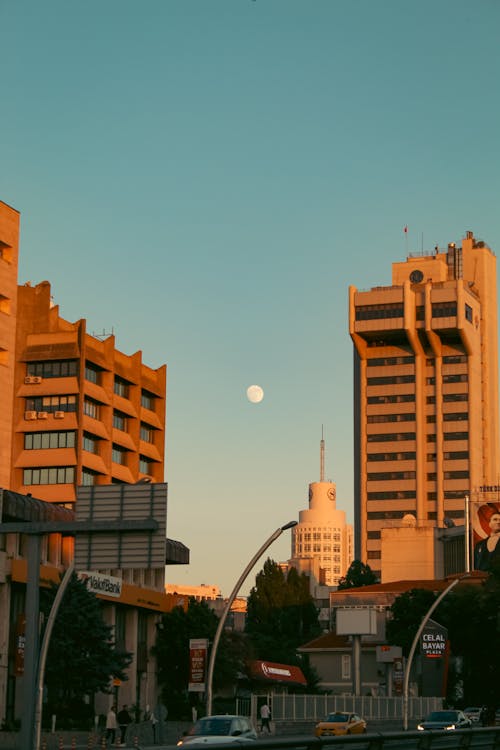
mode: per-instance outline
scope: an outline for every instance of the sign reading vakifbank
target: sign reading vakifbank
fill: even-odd
[[[82,571],[78,573],[78,577],[86,586],[89,591],[95,594],[103,594],[107,596],[119,598],[122,592],[122,580],[123,579],[95,572]]]

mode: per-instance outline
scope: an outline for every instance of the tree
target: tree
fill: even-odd
[[[132,659],[132,654],[116,648],[112,633],[114,629],[104,622],[100,602],[93,593],[89,592],[83,582],[73,575],[66,590],[54,622],[45,669],[45,684],[47,691],[48,712],[77,719],[84,714],[85,698],[99,692],[111,693],[113,678],[127,680],[125,671]],[[48,618],[58,587],[54,586],[41,592],[40,611]],[[89,713],[94,711],[91,703]]]
[[[417,631],[424,617],[436,599],[436,593],[426,589],[412,589],[397,597],[390,608],[390,617],[386,626],[386,638],[391,645],[400,646],[406,658],[408,655]]]
[[[262,569],[256,576],[256,583],[250,593],[247,604],[247,619],[246,632],[251,642],[255,658],[259,659],[300,666],[308,680],[310,690],[316,687],[318,679],[314,670],[310,669],[307,660],[297,655],[297,647],[318,636],[321,632],[318,620],[318,612],[309,591],[309,580],[304,574],[300,574],[293,568],[285,575],[280,567],[268,557]]]
[[[153,651],[157,658],[158,670],[158,681],[161,687],[163,703],[167,706],[170,718],[181,719],[191,718],[188,689],[189,675],[189,641],[193,638],[207,638],[209,642],[213,641],[218,623],[218,617],[206,602],[190,598],[187,610],[178,607],[163,615],[157,629],[157,638]],[[226,631],[222,633],[214,669],[214,689],[234,683],[238,672],[243,671],[247,654],[243,640],[239,634]],[[195,705],[197,694],[190,697]]]
[[[340,579],[338,585],[338,590],[361,587],[378,583],[378,580],[375,574],[371,569],[369,565],[363,563],[359,560],[353,560],[345,576]]]

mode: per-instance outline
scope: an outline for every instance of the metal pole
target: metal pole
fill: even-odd
[[[431,615],[445,596],[449,593],[458,582],[468,574],[464,574],[453,581],[438,597],[432,605],[424,617],[419,627],[412,644],[405,668],[403,695],[403,727],[406,732],[408,728],[408,694],[409,678],[413,659],[416,648],[421,635],[424,628]]]
[[[211,715],[212,709],[212,686],[215,661],[218,646],[223,628],[233,602],[237,595],[242,584],[260,557],[266,550],[284,531],[297,525],[297,521],[292,521],[277,529],[272,534],[254,555],[240,576],[226,604],[218,624],[213,643],[210,655],[207,678],[207,692],[206,709],[207,715]]]
[[[34,718],[36,698],[36,680],[39,652],[39,588],[40,566],[40,554],[41,540],[39,534],[31,534],[27,536],[28,554],[28,567],[25,610],[26,618],[24,658],[23,686],[22,688],[23,706],[20,735],[20,747],[26,750],[33,750],[34,744]]]
[[[471,558],[470,551],[470,506],[469,495],[465,495],[465,572],[469,573],[471,568],[470,563]]]
[[[42,641],[38,670],[37,690],[34,723],[35,749],[39,750],[40,746],[41,727],[43,692],[45,667],[48,648],[53,627],[62,599],[75,569],[74,562],[70,563],[60,584],[50,611]]]

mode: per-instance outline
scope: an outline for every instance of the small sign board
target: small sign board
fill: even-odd
[[[92,571],[118,569],[151,568],[161,568],[165,567],[166,547],[167,483],[139,483],[137,484],[123,484],[80,486],[77,491],[76,518],[77,522],[139,522],[151,518],[159,524],[156,531],[130,530],[93,533],[82,531],[75,536],[75,553],[74,558],[76,570]]]
[[[376,610],[372,608],[345,607],[336,609],[336,631],[338,635],[376,635],[377,631],[376,614]]]
[[[208,639],[190,639],[189,644],[189,678],[188,691],[193,692],[205,692],[206,673],[208,646]]]

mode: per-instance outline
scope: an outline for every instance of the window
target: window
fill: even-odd
[[[415,432],[406,432],[404,433],[393,433],[371,434],[367,435],[367,442],[387,442],[404,441],[408,441],[415,440],[416,434]]]
[[[144,423],[141,423],[140,430],[140,439],[145,442],[152,443],[154,442],[154,430],[150,427]]]
[[[25,486],[33,485],[62,484],[70,484],[74,482],[74,466],[67,466],[65,467],[54,467],[32,468],[24,469],[23,474],[23,482]]]
[[[122,465],[126,464],[126,453],[127,453],[126,449],[118,445],[113,444],[112,449],[112,461],[118,464]]]
[[[414,364],[414,356],[400,356],[398,357],[386,357],[372,358],[367,360],[367,366],[393,366],[410,364]]]
[[[469,456],[468,451],[454,451],[450,452],[445,452],[444,455],[444,459],[447,460],[468,460]]]
[[[449,383],[468,382],[468,378],[467,374],[450,374],[448,375],[443,375],[443,383]]]
[[[473,311],[471,307],[467,304],[465,302],[465,317],[468,322],[472,323],[473,319]]]
[[[457,304],[453,301],[442,303],[432,303],[432,317],[435,318],[452,317],[456,316],[457,312]]]
[[[445,432],[444,435],[444,439],[445,441],[468,440],[469,436],[469,432]]]
[[[463,479],[468,479],[469,477],[469,472],[465,470],[461,471],[448,471],[444,472],[444,479],[446,480]]]
[[[100,409],[100,404],[96,401],[85,397],[83,408],[84,414],[90,417],[95,419],[99,419]]]
[[[415,413],[405,413],[401,414],[394,414],[372,415],[367,416],[367,424],[376,423],[403,422],[415,421]]]
[[[368,520],[386,520],[401,519],[404,515],[416,513],[414,507],[413,509],[394,511],[380,511],[368,512],[367,516]]]
[[[450,413],[452,412],[443,414],[443,421],[468,421],[468,412],[460,412]]]
[[[382,472],[368,473],[367,476],[368,481],[383,481],[406,480],[410,480],[415,479],[416,474],[415,471],[405,471],[403,472]]]
[[[443,356],[443,364],[467,364],[467,357],[464,353],[463,355],[449,355]]]
[[[435,423],[436,423],[436,415],[427,415],[426,418],[426,422],[430,424]]]
[[[83,438],[83,449],[91,453],[98,454],[98,439],[88,433],[84,433]]]
[[[82,471],[82,479],[81,483],[85,486],[90,486],[96,484],[96,479],[98,475],[97,473],[89,469],[84,468]]]
[[[341,657],[341,675],[343,680],[351,680],[351,655],[347,655],[343,654]]]
[[[129,383],[124,379],[119,376],[115,376],[114,383],[114,393],[119,396],[125,398],[129,398]]]
[[[51,360],[49,361],[28,362],[26,368],[26,374],[29,376],[36,376],[44,378],[69,377],[78,375],[78,360]]]
[[[85,364],[85,368],[84,375],[86,380],[95,384],[99,384],[101,379],[101,368],[96,365],[92,363],[87,361]]]
[[[144,474],[148,474],[148,475],[152,474],[152,468],[153,462],[152,462],[147,458],[141,455],[139,458],[139,472]]]
[[[391,376],[369,377],[367,379],[367,383],[369,386],[380,385],[386,385],[408,383],[415,383],[415,375],[399,375],[397,376]]]
[[[27,411],[32,411],[53,413],[57,411],[72,412],[76,412],[76,395],[72,395],[68,396],[48,396],[31,398],[27,398],[25,401]]]
[[[415,400],[415,394],[398,394],[396,395],[390,395],[370,396],[366,399],[368,404],[397,403],[414,402]]]
[[[367,538],[370,539],[380,539],[381,537],[381,531],[379,530],[375,530],[377,531],[368,531],[367,534]]]
[[[467,402],[468,398],[468,394],[464,393],[459,393],[461,394],[444,394],[443,397],[443,402],[447,403],[454,402]]]
[[[59,448],[75,448],[75,437],[76,433],[73,431],[63,431],[61,432],[42,432],[26,433],[24,437],[24,448],[27,450],[33,450]]]
[[[400,491],[367,492],[367,496],[368,500],[388,500],[411,499],[415,499],[415,490],[405,491],[398,490]],[[369,513],[368,517],[372,517]],[[398,515],[394,517],[400,517]]]
[[[363,320],[382,319],[403,317],[404,313],[404,309],[402,301],[397,303],[390,303],[374,305],[361,305],[356,308],[355,315],[356,320]]]
[[[154,410],[155,402],[155,396],[151,393],[142,389],[141,396],[141,406],[150,410]]]
[[[113,427],[117,429],[122,431],[126,431],[127,425],[127,416],[123,413],[119,411],[115,410],[113,413]]]
[[[415,460],[416,456],[416,452],[398,452],[396,453],[375,453],[367,455],[367,461],[382,461],[411,460]]]

